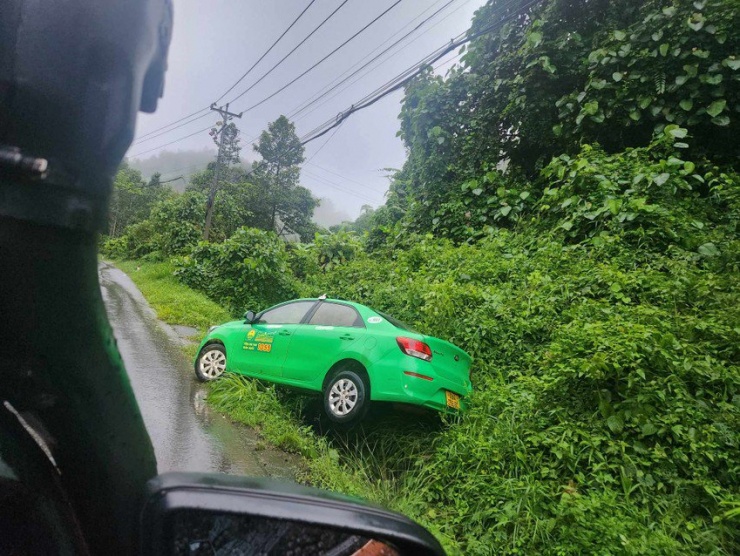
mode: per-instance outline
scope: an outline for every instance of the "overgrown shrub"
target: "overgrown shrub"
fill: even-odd
[[[285,245],[275,233],[249,228],[240,228],[230,238],[219,244],[201,242],[190,254],[175,260],[177,268],[176,275],[183,283],[205,293],[213,300],[227,307],[234,313],[247,309],[258,310],[295,297],[295,283],[290,271]]]

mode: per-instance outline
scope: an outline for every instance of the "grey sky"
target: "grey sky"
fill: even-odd
[[[137,138],[209,105],[227,90],[258,58],[308,4],[310,0],[175,0],[175,19],[165,93],[156,114],[139,116]],[[300,182],[318,197],[327,198],[354,218],[363,204],[379,206],[388,187],[383,168],[399,168],[406,156],[401,142],[396,136],[402,94],[401,90],[347,119],[335,134],[330,133],[308,145]],[[398,6],[324,63],[278,95],[236,121],[242,133],[242,157],[253,161],[252,140],[273,120],[282,114],[288,115],[367,56],[369,60],[449,0],[403,0]],[[468,28],[474,12],[486,0],[456,0],[431,21],[362,72],[362,77],[320,105],[315,105],[294,119],[299,137],[329,119]],[[343,8],[276,70],[229,108],[235,113],[258,102],[303,72],[393,4],[395,0],[349,0]],[[343,0],[317,0],[272,52],[225,98],[226,102],[250,86],[334,10]],[[218,120],[213,114],[157,137],[133,143],[128,156],[140,154],[143,159],[158,153],[158,147],[209,126]],[[210,147],[214,145],[206,131],[163,148],[172,151]],[[449,68],[457,53],[451,53],[436,64],[442,74]]]

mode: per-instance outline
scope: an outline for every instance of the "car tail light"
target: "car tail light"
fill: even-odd
[[[430,348],[426,343],[413,339],[405,337],[397,337],[396,339],[400,349],[407,355],[427,361],[431,361],[432,357],[432,353]]]

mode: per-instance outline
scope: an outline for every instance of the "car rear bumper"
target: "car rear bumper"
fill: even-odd
[[[439,411],[457,412],[448,406],[446,392],[451,392],[460,396],[460,410],[465,411],[469,406],[468,396],[472,389],[468,380],[463,384],[438,375],[431,366],[422,361],[409,360],[400,370],[396,365],[390,368],[373,369],[371,381],[371,400],[418,405]]]

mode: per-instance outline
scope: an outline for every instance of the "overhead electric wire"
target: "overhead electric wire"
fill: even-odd
[[[142,135],[133,142],[133,145],[143,141],[142,139],[155,133],[175,125],[183,121],[199,114],[203,112],[209,113],[210,107],[205,107],[166,125],[162,126]],[[197,119],[202,118],[205,114],[197,118],[196,118]],[[184,125],[191,122],[186,122],[186,124],[181,124]],[[175,127],[181,127],[180,125]]]
[[[250,73],[272,50],[302,17],[315,2],[317,0],[311,0],[309,4],[303,10],[273,43],[260,57],[236,82],[215,101],[217,103],[236,87],[243,79],[247,77]]]
[[[393,4],[345,41],[316,63],[292,80],[261,100],[245,109],[241,112],[248,112],[270,100],[278,94],[286,89],[317,67],[332,56],[374,24],[399,4],[403,0],[396,0]],[[238,96],[230,102],[232,103],[238,99]]]
[[[317,102],[358,74],[367,67],[401,43],[422,27],[442,11],[457,0],[450,0],[418,24],[403,36],[364,64],[356,69],[357,65],[342,74],[330,84],[330,88],[315,95],[300,105],[289,114],[289,118],[293,119],[304,111],[309,107]],[[400,33],[400,31],[370,53],[372,54]],[[402,48],[402,50],[414,42],[425,33],[422,33],[415,39]],[[455,10],[443,18],[438,24],[451,15],[458,10]],[[329,99],[327,99],[318,106],[325,104]],[[351,73],[342,79],[340,79],[350,71]],[[412,22],[421,17],[417,16]],[[423,14],[431,8],[428,8]],[[367,55],[363,60],[367,59]]]
[[[137,157],[173,144],[193,136],[210,130],[214,126],[208,126],[208,127],[179,138],[162,145],[143,151],[133,154],[129,155],[129,157]]]
[[[377,193],[378,192],[368,185],[346,176],[324,167],[313,162],[306,161],[305,163],[325,172],[332,174],[335,176],[347,181],[350,181],[365,188],[369,190]]]
[[[208,111],[198,116],[180,124],[175,126],[170,129],[162,131],[154,135],[147,137],[143,137],[138,139],[132,143],[132,146],[140,144],[151,140],[164,135],[168,134],[177,129],[185,126],[189,124],[202,119],[212,114],[212,113],[209,107]]]
[[[427,67],[440,59],[451,51],[475,39],[496,29],[515,17],[521,15],[525,9],[543,1],[541,0],[534,0],[522,6],[515,12],[502,18],[493,24],[475,33],[466,32],[451,40],[447,46],[441,47],[434,53],[403,72],[396,77],[345,110],[332,119],[319,126],[301,138],[301,143],[304,145],[319,138],[338,126],[352,114],[374,104],[386,96],[403,87]],[[511,1],[505,7],[515,4],[515,0]]]
[[[229,102],[231,104],[242,97],[276,69],[292,54],[300,47],[341,9],[350,0],[345,0],[335,9],[297,45],[277,63],[273,65],[270,69],[248,88],[240,93]]]
[[[374,203],[378,202],[378,198],[373,198],[365,194],[354,189],[348,188],[327,179],[319,175],[313,173],[303,168],[302,172],[306,174],[320,184],[326,185],[335,189],[343,193],[351,195],[365,201]],[[383,197],[384,193],[379,195]]]
[[[234,84],[214,102],[218,102],[238,85],[242,80],[248,76],[251,72],[273,49],[285,36],[290,30],[302,17],[315,2],[317,0],[311,0],[310,2],[293,21],[259,58]],[[192,113],[164,126],[151,131],[137,138],[134,145],[162,135],[202,118],[206,116],[209,112],[180,125],[175,125],[201,113],[205,111],[209,111],[210,105],[209,106]],[[309,37],[318,30],[325,21],[321,24],[298,45],[299,46]],[[156,133],[171,127],[173,128],[161,133]],[[337,8],[329,17],[338,11]],[[345,0],[343,5],[349,0]]]
[[[466,31],[452,40],[445,46],[439,48],[371,93],[336,116],[320,125],[301,137],[301,143],[304,145],[321,137],[339,125],[352,114],[372,105],[388,95],[404,86],[415,77],[426,67],[435,62],[451,51],[469,42],[482,35],[489,33],[522,13],[528,8],[542,2],[542,0],[532,0],[515,12],[504,17],[493,24],[475,33],[470,34]],[[289,86],[338,50],[336,48],[333,52],[285,86],[254,106],[250,107],[248,111],[268,100]],[[212,128],[209,127],[159,146],[130,156],[135,157],[170,145]],[[338,48],[340,48],[398,4],[402,0],[398,0],[393,5]],[[506,9],[517,2],[513,0],[501,8]]]
[[[311,160],[323,150],[326,145],[333,139],[337,132],[341,129],[341,125],[340,124],[335,130],[327,139],[305,162],[306,164],[310,163]]]

